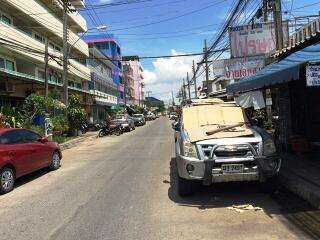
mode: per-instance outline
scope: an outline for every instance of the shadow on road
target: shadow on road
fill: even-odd
[[[170,162],[170,187],[168,191],[168,195],[171,200],[177,204],[189,207],[196,207],[200,209],[215,208],[223,208],[230,207],[234,205],[239,205],[250,204],[256,207],[260,207],[268,214],[278,214],[280,211],[274,203],[273,201],[270,201],[271,197],[264,193],[261,189],[259,185],[255,183],[222,183],[216,184],[212,186],[207,187],[200,184],[198,188],[192,196],[184,197],[180,197],[177,192],[177,179],[178,177],[176,167],[177,169],[175,158],[172,158]]]
[[[51,171],[46,168],[45,168],[29,174],[17,179],[15,183],[15,188],[17,188],[23,185],[33,181],[41,177],[50,172]]]
[[[311,239],[320,239],[320,210],[316,209],[297,196],[282,188],[278,191],[272,194],[265,192],[258,183],[251,183],[247,182],[241,183],[230,183],[216,184],[213,186],[207,187],[200,184],[198,189],[193,196],[181,198],[177,192],[177,168],[175,158],[172,158],[170,162],[170,186],[168,190],[169,199],[181,206],[192,207],[196,207],[200,209],[217,208],[224,208],[239,205],[249,204],[255,207],[260,207],[268,216],[279,215],[280,218],[287,227],[293,231],[298,231],[308,235]]]

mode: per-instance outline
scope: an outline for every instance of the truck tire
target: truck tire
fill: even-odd
[[[187,180],[182,178],[178,176],[178,182],[177,186],[178,190],[178,194],[182,197],[189,196],[193,194],[195,190],[195,188],[196,182],[195,182],[191,180]]]

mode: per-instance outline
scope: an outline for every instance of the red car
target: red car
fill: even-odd
[[[47,139],[47,137],[43,137],[32,131],[25,129],[19,129],[7,128],[5,129],[0,129],[0,193],[3,194],[9,192],[13,189],[15,180],[16,179],[22,176],[40,169],[48,167],[52,170],[57,170],[60,166],[60,162],[62,155],[58,144]]]

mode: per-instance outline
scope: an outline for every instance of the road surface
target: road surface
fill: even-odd
[[[302,225],[294,221],[301,212],[282,211],[283,207],[271,196],[263,192],[254,184],[228,184],[202,189],[193,196],[183,199],[176,195],[176,180],[172,131],[169,120],[161,118],[122,136],[88,140],[75,148],[64,151],[62,165],[58,171],[50,172],[43,170],[20,179],[12,193],[0,196],[0,239],[42,239],[59,239],[63,240],[78,239],[125,240],[182,239],[186,240],[207,239],[307,239],[313,235]],[[248,204],[262,208],[261,212],[250,210],[240,213],[227,207]],[[302,222],[305,210],[302,210]]]

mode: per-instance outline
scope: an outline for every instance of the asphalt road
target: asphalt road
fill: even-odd
[[[130,240],[177,239],[295,239],[308,239],[311,234],[306,234],[305,227],[296,225],[290,218],[300,212],[284,212],[283,207],[271,196],[263,192],[254,184],[226,184],[208,188],[202,188],[194,196],[183,199],[176,195],[176,180],[172,131],[168,119],[161,118],[120,137],[108,137],[86,141],[77,147],[65,151],[61,169],[54,172],[40,171],[19,180],[13,192],[0,196],[0,239],[61,239],[65,240],[74,239]],[[227,207],[243,204],[250,204],[262,208],[261,212],[250,210],[240,213]],[[309,211],[303,208],[303,213]],[[282,202],[285,206],[286,199]]]

